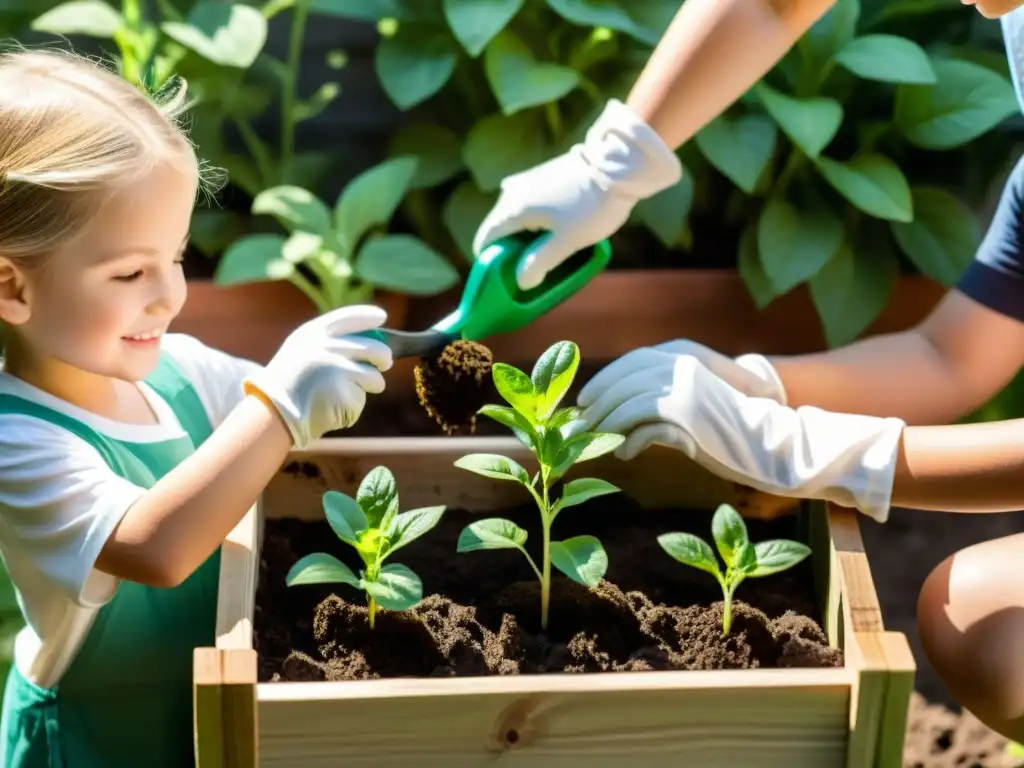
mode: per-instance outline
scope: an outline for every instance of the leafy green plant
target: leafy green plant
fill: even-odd
[[[415,235],[386,233],[387,226],[418,168],[415,157],[396,157],[382,162],[353,179],[337,198],[333,211],[310,191],[294,185],[277,186],[259,193],[252,203],[252,213],[273,215],[289,233],[288,237],[275,233],[251,234],[232,242],[219,262],[214,279],[223,285],[272,280],[289,280],[303,291],[322,312],[341,306],[368,301],[377,287],[417,295],[433,295],[454,286],[460,276],[451,263]]]
[[[811,553],[810,548],[802,543],[780,539],[751,544],[743,517],[731,506],[723,503],[716,511],[712,519],[712,534],[719,554],[726,567],[723,573],[714,552],[706,542],[693,534],[678,532],[664,533],[657,538],[659,545],[674,559],[686,565],[708,572],[718,580],[723,592],[723,636],[730,634],[732,619],[732,601],[736,589],[745,579],[768,576],[795,566]]]
[[[979,40],[953,0],[839,0],[769,75],[679,151],[687,172],[678,184],[636,207],[629,225],[613,238],[618,263],[631,256],[633,233],[648,230],[668,249],[690,252],[678,261],[720,259],[737,266],[760,309],[800,286],[808,287],[830,345],[843,345],[862,333],[889,301],[899,273],[908,266],[949,286],[958,278],[981,238],[973,210],[1013,150],[1011,141],[979,142],[1017,110],[999,39]],[[422,162],[404,206],[421,237],[444,252],[457,248],[469,257],[473,233],[495,200],[501,179],[549,158],[580,138],[609,97],[624,97],[680,4],[678,0],[489,0],[371,0],[358,4],[320,0],[319,11],[378,21],[381,37],[374,63],[383,88],[397,107],[417,114],[392,137],[391,153],[418,157]]]
[[[496,549],[518,549],[525,557],[541,584],[541,627],[547,628],[552,565],[574,581],[589,587],[597,586],[607,570],[608,557],[600,541],[594,536],[580,535],[561,541],[551,541],[551,528],[561,511],[596,497],[617,492],[618,488],[602,479],[580,478],[566,482],[558,499],[552,493],[553,488],[574,465],[596,458],[617,448],[625,439],[620,435],[579,431],[571,426],[580,413],[577,408],[558,408],[578,369],[580,356],[577,344],[562,340],[548,348],[536,363],[530,376],[511,365],[496,362],[491,371],[498,393],[510,406],[486,405],[478,412],[511,429],[514,434],[536,457],[539,467],[533,478],[517,461],[495,454],[470,454],[455,461],[456,466],[489,478],[519,483],[528,490],[540,510],[542,533],[540,567],[526,549],[527,531],[508,519],[490,518],[471,523],[461,532],[457,545],[458,553]]]
[[[399,514],[399,495],[394,475],[386,467],[378,466],[365,476],[354,498],[336,491],[329,491],[323,495],[323,506],[327,521],[340,540],[353,547],[358,553],[364,565],[358,575],[334,556],[326,553],[313,553],[302,558],[293,565],[286,577],[287,586],[326,583],[343,583],[365,592],[368,608],[369,626],[373,628],[378,607],[393,611],[405,611],[422,601],[422,583],[418,575],[405,565],[394,563],[384,564],[386,559],[436,526],[445,511],[445,506],[426,507]]]
[[[261,3],[227,2],[219,0],[158,0],[153,4],[137,0],[123,0],[119,3],[100,0],[69,0],[37,16],[30,26],[36,31],[61,36],[82,36],[114,41],[123,78],[149,91],[159,90],[175,74],[188,80],[190,97],[195,100],[189,130],[203,160],[227,171],[231,183],[252,198],[264,190],[287,183],[313,187],[330,172],[333,154],[320,151],[297,152],[294,138],[299,125],[319,114],[341,93],[338,82],[326,82],[304,100],[297,92],[304,37],[313,0],[267,0]],[[192,243],[209,256],[216,255],[247,228],[245,218],[226,210],[197,209],[192,226]],[[270,21],[285,11],[290,11],[287,57],[282,62],[264,51]],[[257,134],[252,122],[266,113],[275,98],[279,103],[279,145],[275,148]],[[335,50],[327,61],[334,70],[345,66],[344,53]],[[227,128],[240,140],[244,153],[234,150]]]

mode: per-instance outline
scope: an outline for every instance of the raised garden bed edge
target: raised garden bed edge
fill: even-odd
[[[585,760],[598,766],[679,764],[700,765],[709,758],[745,768],[899,768],[916,664],[904,634],[885,631],[855,512],[821,503],[801,503],[799,511],[812,548],[824,627],[832,643],[844,649],[845,667],[834,669],[768,669],[691,672],[639,672],[426,679],[401,678],[346,682],[258,683],[253,625],[263,519],[278,517],[322,519],[321,494],[329,488],[352,494],[363,476],[375,465],[386,464],[397,477],[403,508],[442,503],[485,512],[520,500],[512,484],[495,483],[453,467],[454,459],[471,452],[493,452],[526,461],[525,449],[513,438],[353,438],[325,440],[293,455],[223,545],[215,647],[197,649],[194,658],[194,725],[198,768],[274,766],[404,766],[416,759],[447,766],[482,766],[500,757],[503,765],[574,766]],[[605,457],[583,465],[587,475],[603,477],[652,510],[667,506],[712,507],[738,495],[733,484],[714,478],[667,449],[653,448],[631,463]]]

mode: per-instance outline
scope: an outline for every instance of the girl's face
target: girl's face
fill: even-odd
[[[145,378],[157,366],[161,337],[184,303],[186,292],[182,263],[198,180],[183,167],[166,164],[112,196],[84,231],[55,251],[42,268],[25,273],[20,318],[7,318],[14,326],[34,370],[51,374],[67,367],[99,376],[134,382]]]

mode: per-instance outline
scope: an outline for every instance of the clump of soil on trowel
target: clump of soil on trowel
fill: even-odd
[[[354,550],[338,541],[326,522],[273,519],[267,521],[256,604],[255,637],[262,681],[359,679],[404,676],[472,676],[534,673],[733,669],[842,666],[842,651],[831,647],[821,627],[811,560],[771,577],[745,580],[736,593],[731,634],[722,638],[722,593],[714,577],[668,558],[655,538],[667,531],[687,531],[708,538],[711,511],[675,510],[651,514],[626,497],[616,495],[589,500],[586,514],[557,520],[558,539],[585,533],[600,537],[609,555],[609,567],[604,580],[591,590],[558,574],[553,578],[549,626],[541,630],[539,587],[521,553],[512,549],[456,554],[457,536],[474,513],[450,508],[436,528],[401,551],[401,561],[423,578],[425,599],[408,613],[378,611],[374,629],[369,628],[364,595],[347,586],[326,584],[287,588],[284,575],[301,556],[326,551],[357,569]],[[795,517],[770,521],[747,520],[751,540],[797,537]],[[494,512],[528,529],[528,547],[542,540],[536,507],[527,505]]]
[[[477,414],[480,408],[492,399],[493,387],[490,374],[493,363],[493,355],[487,347],[472,341],[458,340],[446,345],[435,357],[423,357],[414,370],[416,394],[421,405],[445,435],[471,434],[475,433]]]

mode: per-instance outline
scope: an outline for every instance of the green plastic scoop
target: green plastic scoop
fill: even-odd
[[[458,308],[425,331],[413,332],[379,328],[357,334],[379,340],[391,347],[394,359],[431,355],[456,339],[478,341],[492,335],[518,330],[569,298],[606,267],[611,257],[611,245],[606,239],[590,249],[578,252],[549,273],[541,285],[527,291],[518,288],[516,277],[516,269],[520,256],[530,243],[517,235],[497,241],[486,248],[475,262],[468,277]]]

